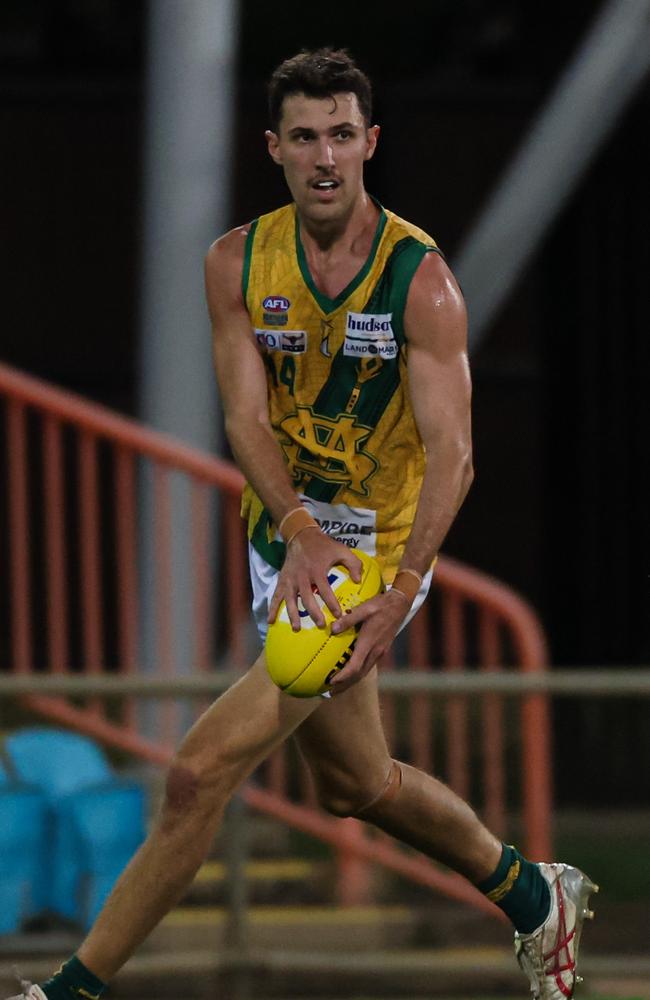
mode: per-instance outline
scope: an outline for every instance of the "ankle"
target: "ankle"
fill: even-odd
[[[518,932],[526,934],[536,930],[546,919],[550,910],[550,892],[548,884],[541,873],[539,866],[527,860],[514,847],[504,844],[500,861],[494,873],[487,879],[478,884],[478,888],[509,917]]]
[[[49,1000],[99,1000],[107,985],[91,972],[75,955],[60,967],[41,987]]]

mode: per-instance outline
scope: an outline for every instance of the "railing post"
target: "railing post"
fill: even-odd
[[[337,844],[337,872],[336,893],[337,901],[344,906],[360,905],[368,901],[370,894],[372,877],[369,864],[354,848],[356,844],[366,839],[362,821],[351,818],[341,819],[339,826],[339,838]]]
[[[523,696],[521,706],[522,759],[524,813],[527,855],[533,860],[550,860],[553,854],[550,821],[552,813],[552,767],[550,737],[550,709],[548,696],[544,694]]]
[[[246,868],[249,856],[247,810],[244,798],[237,793],[230,802],[226,813],[225,842],[227,903],[228,911],[224,945],[226,954],[224,994],[235,1000],[252,1000],[252,975],[250,951],[250,929],[248,917],[249,898]]]

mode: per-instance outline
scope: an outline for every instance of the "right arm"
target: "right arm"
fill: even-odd
[[[213,332],[214,361],[225,417],[225,429],[237,464],[262,500],[276,525],[291,510],[300,504],[269,420],[266,374],[251,328],[250,319],[243,300],[241,285],[246,229],[242,227],[225,235],[210,248],[206,260],[206,291]],[[285,599],[294,631],[300,628],[297,604],[298,595],[317,625],[324,626],[324,619],[314,598],[312,587],[316,587],[329,608],[339,618],[341,611],[327,580],[328,569],[337,563],[346,565],[355,579],[360,579],[360,562],[347,547],[323,534],[320,530],[310,529],[301,531],[287,547],[287,555],[269,611],[269,621],[274,621],[281,599]]]

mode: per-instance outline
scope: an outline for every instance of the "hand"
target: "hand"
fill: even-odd
[[[316,528],[308,528],[303,530],[289,543],[284,564],[279,576],[278,583],[269,606],[268,620],[269,624],[275,621],[280,603],[284,598],[293,631],[300,631],[300,616],[297,602],[299,597],[316,626],[320,628],[325,627],[326,621],[314,595],[315,588],[327,607],[338,620],[343,613],[328,581],[328,571],[332,566],[340,564],[347,568],[355,582],[360,582],[362,574],[362,563],[348,547],[324,534]]]
[[[332,632],[336,634],[351,627],[361,625],[352,656],[344,668],[336,674],[329,685],[332,695],[342,693],[366,675],[388,650],[409,610],[409,603],[400,592],[389,590],[362,603],[332,625]]]

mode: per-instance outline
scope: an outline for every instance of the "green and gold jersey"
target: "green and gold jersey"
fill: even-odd
[[[421,230],[382,208],[369,257],[353,281],[333,300],[315,288],[301,242],[294,204],[260,217],[252,225],[247,239],[243,272],[243,292],[254,333],[266,366],[270,420],[298,495],[325,532],[350,546],[377,556],[387,583],[392,581],[412,525],[424,470],[424,450],[414,419],[408,391],[404,313],[409,284],[425,253],[438,250],[433,240]],[[284,545],[269,514],[250,485],[245,486],[242,507],[252,545],[267,562],[279,569],[284,559]]]

